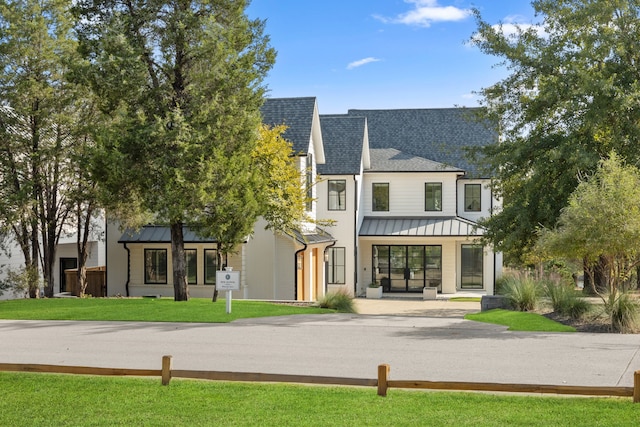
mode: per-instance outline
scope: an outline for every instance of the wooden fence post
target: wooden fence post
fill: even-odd
[[[634,383],[633,398],[633,402],[636,403],[640,403],[640,370],[634,372]]]
[[[171,378],[172,360],[172,356],[170,355],[165,355],[162,359],[162,385],[168,385],[170,382]]]
[[[390,369],[390,366],[387,364],[382,364],[378,366],[378,395],[381,396],[386,397],[388,385],[388,381]]]

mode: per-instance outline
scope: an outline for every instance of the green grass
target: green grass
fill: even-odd
[[[550,332],[575,332],[575,328],[559,323],[538,314],[527,312],[523,312],[497,309],[465,315],[465,319],[470,320],[501,325],[508,326],[510,331],[527,331]]]
[[[335,311],[316,307],[304,307],[264,302],[240,300],[232,301],[230,314],[226,314],[226,302],[223,298],[214,303],[207,299],[191,299],[186,302],[176,302],[170,298],[155,299],[151,298],[91,298],[85,299],[56,298],[52,299],[27,299],[0,301],[0,319],[27,320],[75,320],[98,321],[139,321],[225,323],[236,319],[302,314],[330,313]]]
[[[511,425],[542,426],[636,426],[638,419],[638,406],[628,398],[586,398],[415,391],[390,389],[386,398],[377,396],[375,388],[336,387],[173,380],[169,386],[160,386],[160,379],[108,377],[96,377],[22,373],[0,373],[0,388],[6,398],[0,400],[0,425],[16,427],[25,426],[204,426],[412,426],[419,425],[442,426],[490,426]]]
[[[454,297],[449,299],[450,301],[459,302],[481,302],[481,297]]]

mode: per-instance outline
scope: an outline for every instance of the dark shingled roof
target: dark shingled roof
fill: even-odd
[[[348,115],[367,117],[369,144],[371,149],[394,148],[408,155],[413,155],[465,170],[470,176],[478,176],[477,167],[470,163],[465,154],[465,148],[483,146],[497,141],[497,132],[485,123],[480,123],[474,120],[473,115],[476,108],[450,108],[446,109],[409,109],[387,110],[361,110],[353,109],[348,111]]]
[[[292,143],[294,152],[307,152],[311,138],[312,127],[316,101],[316,97],[301,97],[297,98],[274,98],[266,99],[261,109],[263,123],[272,126],[285,124],[288,128],[283,135],[285,139]]]
[[[322,165],[318,165],[318,172],[322,175],[352,175],[359,174],[361,169],[362,155],[366,126],[366,119],[363,117],[353,117],[346,115],[320,115],[321,131],[322,131],[326,162]]]
[[[118,241],[118,243],[171,243],[171,233],[169,227],[163,226],[147,225],[138,230],[127,228]],[[184,243],[214,243],[218,240],[214,238],[204,238],[199,236],[189,228],[185,226],[183,228]]]
[[[400,151],[393,148],[386,148],[382,149],[370,149],[371,161],[371,167],[370,171],[375,172],[458,172],[464,173],[463,170],[454,167]]]

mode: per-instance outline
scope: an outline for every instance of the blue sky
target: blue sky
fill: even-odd
[[[478,8],[484,20],[492,24],[504,23],[507,30],[511,24],[528,24],[536,20],[529,0],[253,0],[247,11],[250,18],[266,19],[266,32],[271,38],[271,44],[278,52],[277,60],[266,81],[270,97],[316,96],[321,114],[346,113],[349,108],[372,109],[417,108],[435,108],[478,105],[478,99],[473,93],[496,82],[506,75],[506,69],[494,67],[499,59],[484,54],[467,43],[476,28],[475,18],[469,13],[472,7]]]

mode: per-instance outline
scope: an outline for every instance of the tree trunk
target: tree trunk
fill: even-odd
[[[83,212],[82,205],[79,203],[76,208],[77,240],[76,239],[78,260],[77,277],[76,275],[77,282],[78,296],[80,297],[84,296],[87,285],[86,263],[88,256],[88,243],[91,226],[91,218],[93,214],[93,204],[89,203],[84,214],[84,222],[83,219]],[[93,295],[96,296],[103,296],[101,295]]]
[[[600,257],[597,264],[592,267],[587,265],[586,260],[584,263],[584,282],[583,293],[590,295],[595,295],[604,293],[607,289],[606,264],[605,260],[601,257]],[[590,270],[592,274],[587,274]]]
[[[171,224],[171,239],[172,261],[173,272],[174,294],[174,301],[188,301],[189,297],[188,286],[186,274],[186,261],[184,248],[183,225],[179,220]]]

